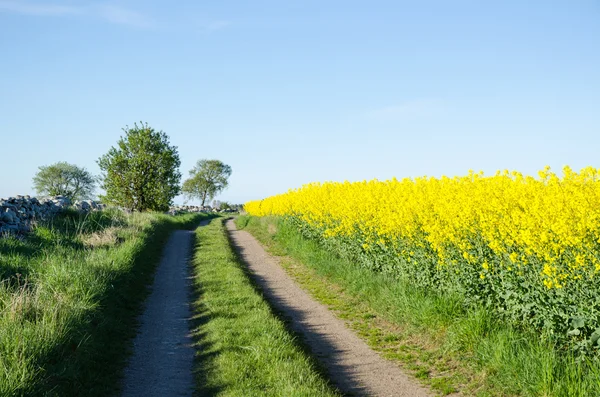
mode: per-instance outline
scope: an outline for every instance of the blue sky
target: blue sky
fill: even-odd
[[[31,180],[39,166],[65,160],[99,174],[96,160],[118,141],[124,127],[141,120],[167,133],[180,154],[184,177],[199,158],[218,158],[234,168],[229,188],[218,198],[236,203],[269,196],[311,181],[381,179],[422,176],[463,175],[470,169],[492,173],[498,169],[515,169],[531,175],[548,164],[556,170],[567,164],[576,169],[600,165],[600,1],[546,1],[242,1],[52,1],[0,0],[0,197],[33,193]]]

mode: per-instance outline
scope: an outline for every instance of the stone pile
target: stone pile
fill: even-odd
[[[68,198],[61,196],[49,197],[38,199],[34,197],[20,195],[4,199],[0,199],[0,235],[9,232],[26,232],[30,230],[33,222],[37,220],[44,220],[52,217],[71,206],[71,202]],[[81,212],[87,212],[102,209],[103,205],[97,203],[91,200],[74,202],[74,207]]]
[[[101,210],[106,208],[106,205],[102,204],[101,204],[93,200],[82,200],[80,201],[75,201],[74,205],[74,208],[81,212],[85,212],[96,211]]]
[[[167,213],[171,215],[175,215],[185,213],[196,213],[200,212],[207,213],[227,213],[236,212],[236,210],[232,208],[224,209],[215,208],[208,206],[200,206],[180,205],[176,205],[171,207]]]
[[[173,215],[184,213],[191,213],[189,212],[195,213],[202,212],[206,213],[211,212],[214,210],[209,206],[201,206],[181,205],[174,205],[176,206],[171,206],[168,212],[168,214]]]

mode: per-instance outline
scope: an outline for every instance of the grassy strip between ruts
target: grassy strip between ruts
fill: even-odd
[[[136,318],[161,255],[162,248],[172,230],[182,228],[193,229],[203,216],[185,215],[174,217],[153,213],[127,215],[117,210],[108,210],[85,215],[69,212],[49,222],[38,225],[32,233],[23,238],[7,237],[0,239],[0,370],[0,396],[104,396],[116,394],[119,390],[119,380],[131,349],[131,339],[136,333]]]
[[[466,395],[489,396],[521,395],[534,396],[600,396],[600,364],[588,361],[578,362],[540,341],[536,335],[527,334],[500,322],[484,311],[466,311],[450,297],[429,294],[411,285],[410,281],[394,279],[360,267],[326,250],[316,242],[305,239],[292,227],[281,219],[248,217],[237,218],[238,228],[244,228],[266,245],[272,254],[281,256],[280,262],[292,277],[318,300],[326,304],[352,327],[376,350],[386,357],[399,363],[438,393],[444,395],[459,391]]]
[[[197,229],[195,252],[193,263],[196,294],[194,308],[194,335],[198,352],[195,373],[199,395],[244,396],[338,396],[336,392],[321,375],[313,360],[304,350],[295,337],[288,332],[285,326],[272,312],[260,293],[254,286],[230,245],[221,219],[215,219],[208,225]]]

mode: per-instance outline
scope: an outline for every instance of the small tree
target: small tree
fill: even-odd
[[[190,199],[196,198],[200,200],[203,207],[206,201],[214,198],[219,193],[225,189],[228,185],[228,179],[232,172],[231,167],[218,160],[209,160],[203,159],[198,161],[195,167],[189,172],[190,178],[184,181],[182,189],[183,193]]]
[[[40,166],[39,170],[33,179],[34,188],[39,195],[64,196],[68,198],[72,201],[82,199],[90,198],[95,190],[96,178],[84,168],[65,162],[58,162],[48,166]]]
[[[181,178],[179,170],[180,161],[176,146],[169,146],[168,136],[162,131],[156,131],[143,122],[139,127],[136,123],[133,128],[124,127],[125,136],[120,138],[116,147],[111,147],[108,153],[98,159],[98,164],[103,173],[103,180],[102,187],[107,193],[101,198],[109,203],[139,211],[153,210],[158,211],[167,211],[173,199],[180,191],[179,183]]]

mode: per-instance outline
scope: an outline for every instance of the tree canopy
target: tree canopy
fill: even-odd
[[[34,188],[38,194],[56,196],[60,195],[68,198],[72,201],[77,200],[91,198],[95,188],[96,182],[96,178],[84,168],[65,162],[58,162],[48,166],[40,166],[39,170],[33,179]]]
[[[101,186],[107,193],[100,198],[108,203],[139,211],[167,211],[173,199],[180,191],[180,184],[181,175],[179,171],[180,161],[176,147],[169,144],[168,136],[163,131],[156,131],[146,123],[142,123],[139,127],[136,123],[133,128],[124,127],[125,136],[120,138],[116,147],[111,147],[109,151],[98,160],[98,164],[103,173],[103,181]]]
[[[184,181],[182,189],[183,193],[190,199],[196,198],[200,200],[203,207],[207,200],[211,200],[228,186],[228,179],[232,172],[231,167],[218,160],[209,160],[203,159],[198,161],[195,167],[189,173],[191,177]]]

